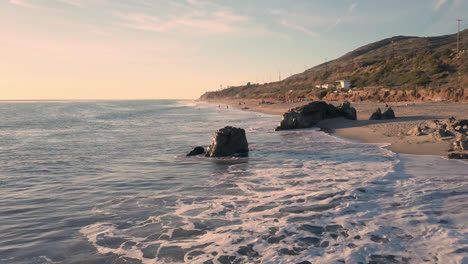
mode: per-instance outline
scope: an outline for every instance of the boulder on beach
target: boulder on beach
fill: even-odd
[[[190,156],[194,156],[198,155],[203,154],[205,153],[205,149],[203,147],[197,146],[199,147],[196,147],[190,152],[186,155],[187,157]]]
[[[281,130],[285,130],[305,128],[309,128],[315,125],[320,121],[328,118],[343,117],[353,120],[357,120],[357,114],[355,108],[353,108],[349,102],[345,102],[338,107],[336,107],[323,101],[315,101],[305,105],[301,106],[291,109],[284,113],[281,121],[278,126],[275,130],[277,131]]]
[[[357,112],[355,108],[351,106],[351,104],[347,101],[346,101],[338,107],[338,113],[339,115],[351,120],[357,120]]]
[[[419,136],[423,135],[421,128],[419,126],[415,126],[415,127],[408,131],[407,134],[407,135],[412,136]]]
[[[394,111],[389,107],[382,113],[381,109],[379,108],[377,108],[375,112],[370,116],[369,120],[379,120],[386,119],[384,120],[392,119],[396,119]]]
[[[389,107],[382,115],[382,119],[395,119],[395,114],[391,107]]]
[[[244,129],[230,126],[225,126],[227,127],[222,128],[215,132],[211,145],[208,148],[205,155],[208,157],[217,157],[240,156],[248,156],[249,149],[245,131]]]
[[[468,159],[468,153],[449,153],[448,156],[449,159]]]
[[[376,108],[378,109],[370,116],[369,120],[378,120],[382,119],[382,113],[380,108]]]
[[[459,151],[468,151],[468,137],[464,135],[459,135],[456,139],[452,144],[452,150]]]

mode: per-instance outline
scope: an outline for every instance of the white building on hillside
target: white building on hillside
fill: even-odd
[[[344,80],[340,80],[336,81],[340,84],[340,88],[345,89],[350,89],[351,87],[350,81],[346,79],[342,79]]]
[[[317,88],[321,88],[328,89],[335,88],[335,85],[333,84],[321,84],[314,86]]]

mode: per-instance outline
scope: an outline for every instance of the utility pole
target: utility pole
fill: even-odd
[[[279,81],[281,81],[281,72],[279,70]]]
[[[458,22],[458,26],[457,41],[457,55],[459,54],[459,50],[460,34],[460,23],[462,20],[460,19],[455,20]]]
[[[394,57],[394,42],[392,39],[391,44],[391,49],[392,47],[391,56],[392,60]]]

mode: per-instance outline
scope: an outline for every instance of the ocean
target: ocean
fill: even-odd
[[[315,129],[274,132],[281,117],[244,111],[201,102],[166,100],[126,101],[0,103],[0,263],[264,263],[468,263],[468,164],[435,156],[418,156],[397,154],[385,149],[385,145],[360,143],[330,135]],[[227,125],[245,128],[251,153],[248,158],[215,159],[184,156],[196,146],[208,146],[216,130]]]

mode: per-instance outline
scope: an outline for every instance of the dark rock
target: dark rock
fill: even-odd
[[[381,120],[382,118],[382,113],[380,108],[379,108],[370,116],[369,120]]]
[[[194,156],[198,155],[203,154],[205,153],[205,149],[203,147],[197,146],[199,147],[196,147],[190,152],[185,156]]]
[[[395,115],[394,111],[390,108],[388,108],[383,114],[380,108],[379,108],[370,116],[369,120],[373,120],[390,119],[395,119]]]
[[[285,113],[284,113],[281,121],[279,125],[276,129],[276,131],[283,130],[302,128],[308,128],[313,126],[322,120],[326,118],[329,107],[327,103],[322,101],[315,101],[317,102],[312,102],[306,105],[297,107],[289,110]],[[336,109],[333,110],[336,112]]]
[[[341,116],[352,120],[356,120],[357,115],[355,110],[348,101],[339,106],[338,108],[334,106],[323,101],[315,101],[305,105],[301,106],[291,109],[284,113],[281,121],[279,125],[276,129],[276,131],[284,130],[305,128],[309,128],[315,125],[320,121],[329,118],[339,117]]]
[[[347,101],[346,101],[338,107],[339,115],[351,120],[357,120],[357,113],[356,109],[352,107],[350,103]]]
[[[449,159],[468,159],[468,153],[449,153],[448,156]]]
[[[296,264],[313,264],[311,262],[307,261],[303,261],[298,263]]]
[[[439,138],[448,137],[453,137],[454,135],[453,133],[448,130],[444,128],[440,128],[438,129],[434,132],[434,136]]]
[[[211,145],[208,148],[206,152],[206,157],[216,157],[239,156],[247,156],[249,151],[248,146],[246,135],[244,129],[227,126],[215,132]]]
[[[382,118],[385,119],[395,119],[395,114],[393,110],[391,109],[393,108],[389,108],[382,114]]]
[[[463,139],[465,140],[454,141],[452,147],[453,150],[458,151],[468,150],[468,141],[467,139]]]

